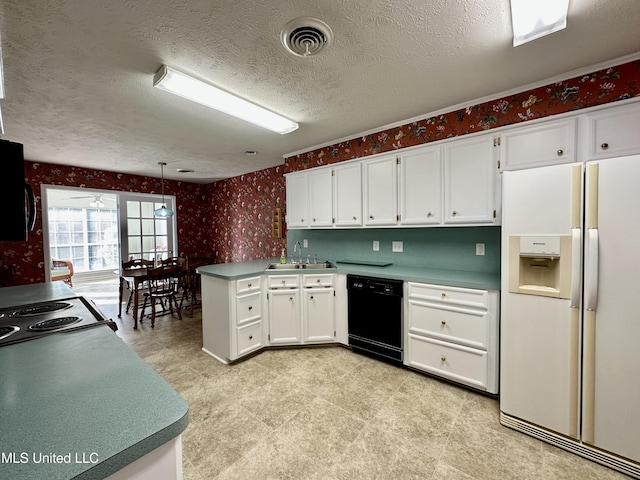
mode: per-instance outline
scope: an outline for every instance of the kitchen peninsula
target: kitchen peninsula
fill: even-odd
[[[16,479],[118,479],[181,478],[181,435],[188,423],[188,407],[185,401],[150,367],[105,325],[56,334],[0,347],[0,408],[4,425],[0,433],[0,477]],[[0,289],[0,308],[21,304],[64,299],[74,295],[61,281]]]
[[[267,347],[316,345],[329,343],[349,345],[347,276],[351,274],[402,281],[405,293],[403,303],[404,326],[397,325],[404,344],[404,365],[428,373],[490,393],[497,393],[498,352],[497,347],[499,309],[498,305],[499,273],[439,269],[387,263],[382,266],[350,261],[322,264],[280,265],[275,258],[238,263],[209,265],[196,269],[202,277],[203,327],[203,351],[224,363],[230,363]]]

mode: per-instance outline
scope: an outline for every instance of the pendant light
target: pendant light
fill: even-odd
[[[167,208],[165,203],[164,196],[164,182],[163,169],[166,164],[165,162],[157,162],[161,167],[161,177],[162,181],[161,185],[162,195],[162,207],[154,210],[154,216],[159,217],[165,218],[170,217],[175,213],[173,211]]]

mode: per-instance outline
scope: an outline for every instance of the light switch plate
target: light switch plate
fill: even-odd
[[[304,248],[308,248],[308,239],[303,239],[303,246]]]
[[[476,243],[476,255],[483,256],[485,255],[485,244],[483,243]]]
[[[378,241],[373,241],[373,251],[379,251],[380,249],[380,242]]]
[[[393,241],[392,244],[392,252],[403,252],[403,242],[401,241]]]

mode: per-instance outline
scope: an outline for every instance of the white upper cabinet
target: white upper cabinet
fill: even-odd
[[[332,171],[329,169],[323,169],[313,170],[308,171],[308,188],[309,210],[309,227],[323,227],[332,226],[333,220],[333,215],[332,200],[333,196],[332,179]]]
[[[380,157],[375,159],[363,161],[364,195],[364,224],[367,226],[384,226],[397,224],[397,156],[394,154]]]
[[[399,173],[400,211],[400,224],[405,225],[428,225],[441,223],[441,195],[442,171],[441,148],[432,146],[419,148],[401,156]]]
[[[497,173],[497,149],[494,145],[493,135],[481,135],[470,138],[457,140],[449,142],[443,146],[444,152],[444,224],[494,224],[497,216],[494,201],[495,185]]]
[[[614,107],[600,110],[587,114],[585,119],[586,127],[586,160],[593,160],[631,155],[640,153],[640,137],[639,133],[640,125],[640,102],[634,102],[628,105],[618,105]]]
[[[333,170],[334,174],[334,225],[338,227],[362,226],[362,168],[360,162],[349,162],[342,165],[334,166]]]
[[[576,161],[576,128],[577,122],[575,117],[558,121],[539,123],[534,126],[513,128],[502,133],[499,139],[500,145],[500,162],[502,171],[523,169],[562,163],[570,163]]]
[[[287,216],[287,226],[292,228],[309,227],[308,210],[308,192],[307,181],[308,177],[307,172],[301,172],[292,174],[286,176],[286,194]]]

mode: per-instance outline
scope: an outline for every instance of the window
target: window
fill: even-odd
[[[160,207],[160,204],[149,201],[126,200],[127,248],[127,259],[137,259],[142,258],[152,260],[158,258],[166,258],[169,256],[173,256],[169,244],[167,218],[159,218],[154,216],[154,210]]]
[[[71,260],[76,272],[91,271],[117,268],[119,263],[117,216],[117,209],[79,208],[48,207],[49,247],[51,258]]]
[[[63,187],[42,185],[45,260],[49,263],[51,259],[70,260],[76,273],[85,273],[93,279],[100,271],[111,274],[120,267],[121,259],[138,258],[154,259],[172,256],[177,251],[175,233],[176,216],[165,218],[154,218],[153,211],[161,206],[161,195],[156,195],[94,190],[86,188]],[[175,196],[165,196],[165,204],[175,211]]]

